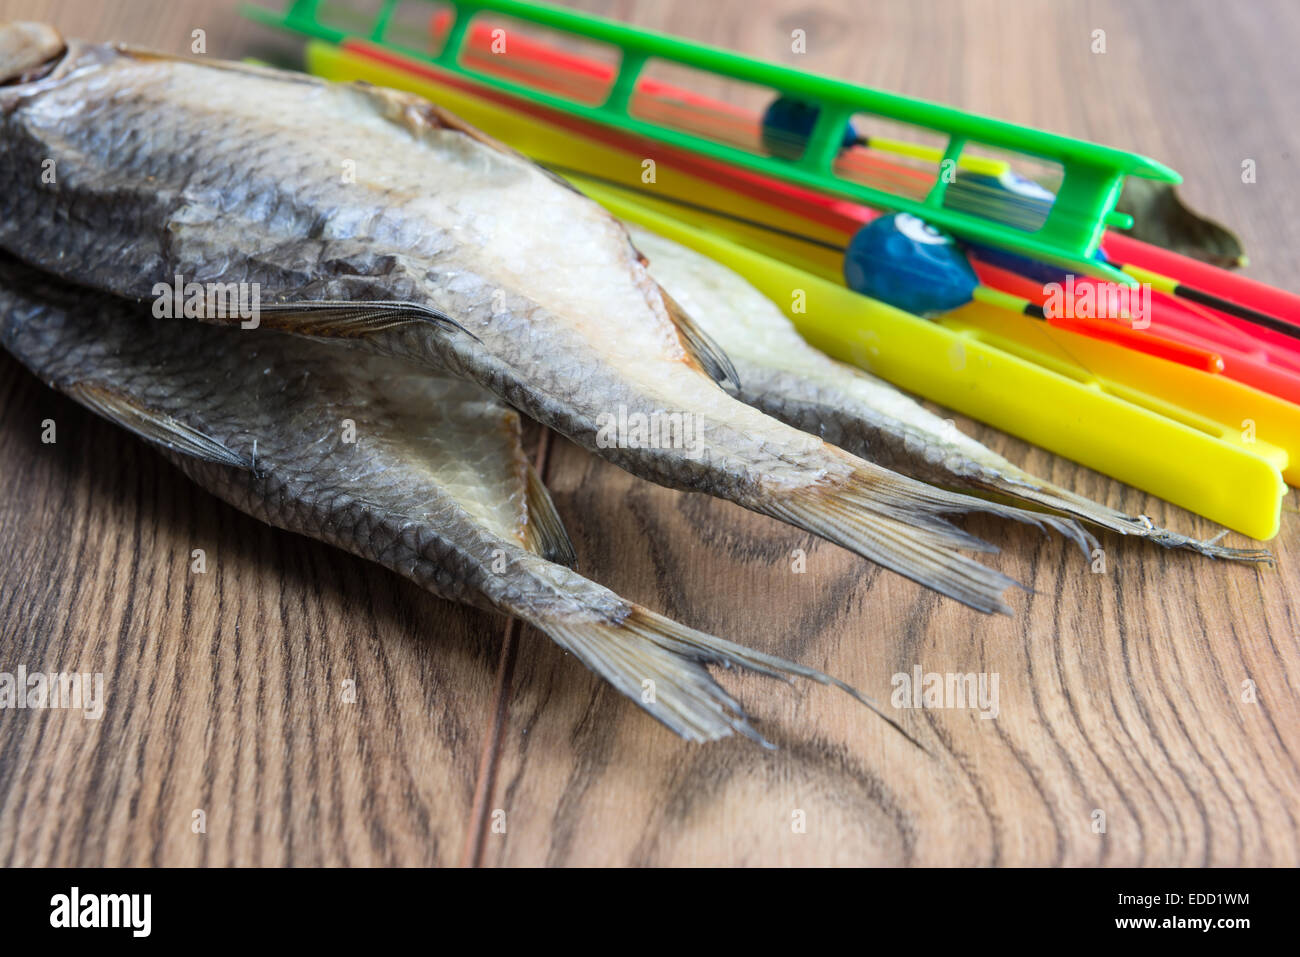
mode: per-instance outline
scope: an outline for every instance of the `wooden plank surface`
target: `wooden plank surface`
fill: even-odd
[[[0,669],[104,671],[107,703],[99,722],[62,712],[0,711],[0,863],[25,864],[1291,864],[1300,863],[1300,718],[1296,516],[1285,514],[1277,573],[1230,568],[1109,538],[1104,575],[1060,541],[974,519],[967,526],[1004,548],[997,566],[1029,585],[1012,618],[987,619],[794,530],[724,503],[650,487],[553,436],[537,436],[545,473],[587,573],[625,595],[696,626],[823,668],[888,702],[894,673],[996,673],[1000,715],[984,721],[972,710],[910,710],[901,719],[930,752],[917,752],[837,691],[738,675],[725,677],[780,748],[769,753],[742,741],[703,747],[681,744],[538,634],[428,596],[403,580],[324,546],[265,528],[200,492],[151,452],[49,391],[6,357],[0,360],[0,547]],[[1295,289],[1300,247],[1290,165],[1299,151],[1300,7],[1282,0],[1227,6],[1215,3],[878,0],[870,4],[675,1],[582,3],[619,18],[855,80],[1133,149],[1167,161],[1186,175],[1185,197],[1238,229],[1251,255],[1251,275]],[[193,29],[206,30],[209,56],[241,56],[279,41],[237,17],[234,3],[0,0],[0,17],[50,19],[70,34],[186,51]],[[958,423],[1029,469],[1120,507],[1205,535],[1209,523],[960,418]],[[206,549],[208,573],[190,572],[192,549]],[[790,53],[792,30],[807,31],[807,54]],[[1258,182],[1240,182],[1244,158],[1257,160]],[[41,443],[42,420],[57,422],[57,443]],[[807,551],[807,573],[792,572],[792,550]],[[1096,29],[1106,30],[1107,53],[1089,52]],[[206,832],[193,833],[194,810],[206,812]],[[356,702],[342,700],[345,680],[356,681]]]

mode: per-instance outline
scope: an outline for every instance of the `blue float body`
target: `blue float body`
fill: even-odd
[[[795,159],[801,156],[821,110],[817,105],[788,97],[780,97],[769,105],[762,118],[762,141],[764,148],[774,155],[789,159]],[[847,123],[842,144],[845,148],[855,145],[859,138],[852,123]]]
[[[907,214],[880,216],[854,234],[845,255],[844,272],[847,285],[858,292],[914,314],[932,316],[944,313],[970,302],[980,281],[962,251],[951,238]]]

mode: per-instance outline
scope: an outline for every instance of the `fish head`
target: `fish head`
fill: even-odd
[[[0,85],[17,84],[29,82],[42,76],[58,62],[66,51],[67,46],[59,32],[47,24],[22,21],[0,22]]]

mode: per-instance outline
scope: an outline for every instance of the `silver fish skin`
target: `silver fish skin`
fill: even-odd
[[[37,79],[0,87],[0,247],[54,275],[147,304],[176,276],[200,284],[252,283],[262,292],[262,324],[302,335],[348,339],[376,352],[406,357],[477,382],[520,410],[639,476],[673,488],[707,492],[813,532],[980,610],[1010,612],[1001,593],[1015,582],[957,550],[991,550],[944,516],[992,507],[976,499],[927,486],[863,461],[731,398],[713,379],[728,380],[731,365],[651,278],[622,226],[593,202],[423,99],[398,92],[219,62],[197,62],[74,42]],[[692,420],[692,445],[602,441],[602,426],[625,412],[661,421]],[[1036,520],[1081,539],[1079,531],[1048,517]],[[54,182],[42,181],[45,161],[53,160]]]
[[[867,698],[821,672],[696,631],[633,603],[556,562],[573,560],[572,549],[548,495],[523,453],[518,415],[476,385],[400,361],[268,331],[246,332],[136,315],[130,304],[65,286],[9,259],[0,260],[0,336],[6,349],[53,387],[156,446],[202,487],[263,522],[330,543],[395,571],[439,596],[524,619],[545,633],[669,728],[687,740],[714,740],[738,732],[766,745],[738,702],[715,682],[706,666],[737,664],[773,677],[796,675],[836,685],[877,711]],[[344,422],[355,422],[356,442],[345,441]],[[654,681],[654,701],[644,701],[645,681]]]
[[[1225,547],[1212,540],[1202,541],[1154,525],[1147,516],[1130,516],[1032,475],[964,433],[888,383],[864,371],[834,360],[807,343],[782,311],[739,274],[688,247],[636,225],[628,225],[635,244],[648,257],[650,273],[728,355],[738,372],[740,399],[793,426],[820,436],[825,441],[897,472],[929,483],[1010,497],[1029,506],[1047,508],[1100,528],[1220,559],[1269,564],[1275,559],[1266,549]]]

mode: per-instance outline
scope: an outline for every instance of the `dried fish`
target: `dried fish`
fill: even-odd
[[[348,340],[378,353],[402,356],[474,381],[512,405],[631,472],[673,488],[707,492],[815,533],[983,611],[1008,610],[1000,595],[1013,581],[956,550],[990,548],[948,522],[944,516],[978,509],[1051,526],[1085,542],[1074,524],[930,487],[861,460],[739,402],[717,386],[736,378],[729,360],[652,279],[620,223],[546,172],[428,102],[408,94],[227,63],[199,62],[73,42],[37,81],[0,86],[0,246],[38,268],[89,287],[142,301],[165,296],[173,276],[201,285],[253,284],[261,299],[257,322],[301,335]],[[631,418],[690,422],[692,441],[640,442],[639,436],[609,435],[608,424]]]
[[[875,710],[875,705],[848,686],[817,671],[683,626],[619,596],[569,569],[573,551],[550,497],[521,449],[519,416],[478,386],[406,362],[270,332],[244,332],[138,315],[132,304],[65,286],[8,258],[0,260],[0,338],[8,350],[51,386],[156,446],[199,484],[237,508],[272,525],[319,539],[385,566],[443,597],[521,618],[539,629],[684,739],[709,741],[738,732],[765,744],[737,701],[716,683],[705,666],[736,664],[775,678],[795,675],[838,686]]]

